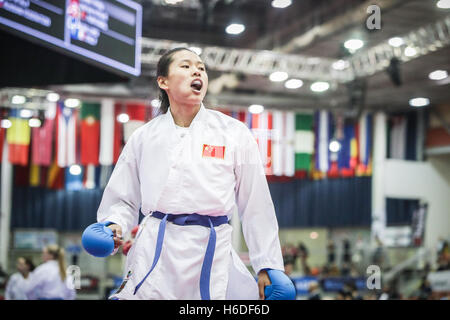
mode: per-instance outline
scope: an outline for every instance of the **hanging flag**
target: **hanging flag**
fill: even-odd
[[[30,167],[30,178],[29,185],[33,187],[36,187],[40,185],[40,181],[41,175],[40,170],[40,166],[35,164],[31,164]]]
[[[81,124],[81,136],[80,134],[81,142],[81,165],[87,165],[91,164],[94,165],[98,165],[99,161],[99,153],[100,131],[100,103],[89,103],[83,102],[81,108],[80,112]]]
[[[363,112],[359,119],[358,128],[358,136],[359,158],[357,167],[356,171],[356,175],[361,176],[366,175],[370,175],[371,173],[369,166],[370,162],[371,154],[372,125],[372,115],[366,112]]]
[[[78,111],[76,109],[65,107],[61,101],[57,106],[56,120],[57,145],[56,151],[57,157],[57,163],[59,167],[64,168],[76,163],[77,137],[77,116]]]
[[[120,103],[116,103],[114,107],[114,122],[113,155],[113,164],[117,163],[118,159],[120,156],[124,144],[123,133],[124,127],[122,123],[118,121],[118,116],[126,111],[125,109],[125,105],[124,105]]]
[[[32,128],[32,163],[37,165],[48,166],[51,164],[52,156],[53,128],[54,130],[57,103],[49,103],[47,108],[45,112],[45,119],[41,127]]]
[[[243,111],[232,111],[231,114],[232,117],[240,121],[245,124],[246,122],[247,116],[247,112]]]
[[[20,117],[20,109],[11,109],[9,119],[11,122],[11,127],[7,129],[7,140],[9,147],[9,162],[12,164],[21,165],[25,166],[28,165],[28,160],[30,140],[30,135],[31,131],[28,123],[28,119],[24,119]]]
[[[131,135],[136,129],[145,124],[146,112],[146,108],[145,104],[134,103],[130,103],[126,105],[126,112],[129,117],[129,121],[124,124],[124,135],[125,143],[129,139]]]
[[[2,162],[3,156],[3,150],[5,137],[6,129],[1,127],[0,128],[0,163]]]
[[[272,120],[272,113],[265,111],[259,114],[252,114],[252,118],[251,122],[253,127],[251,128],[257,142],[259,148],[260,154],[265,171],[266,175],[272,175],[272,164],[271,160],[272,156],[271,151],[271,142]]]
[[[354,176],[354,167],[351,166],[352,142],[355,146],[355,136],[354,125],[349,123],[344,126],[344,130],[343,138],[339,140],[341,147],[338,153],[338,166],[340,173],[341,177],[349,177]],[[355,150],[352,151],[355,152]]]
[[[311,161],[311,157],[314,150],[314,144],[313,121],[313,114],[300,113],[296,113],[295,118],[295,171],[297,177],[306,177],[306,173],[310,171]]]
[[[50,189],[63,189],[64,187],[64,168],[60,167],[56,161],[51,164],[52,165],[48,168],[47,181],[47,187]]]
[[[108,166],[113,164],[114,140],[115,114],[114,100],[110,99],[103,99],[101,102],[100,132],[100,152],[99,161],[100,165],[104,166]]]
[[[317,169],[325,173],[329,170],[330,166],[330,156],[329,145],[330,141],[333,136],[333,129],[332,116],[330,112],[324,111],[320,111],[316,112],[315,116],[315,120],[317,125],[316,130],[317,143],[316,150],[316,155],[315,164]]]
[[[113,166],[111,165],[109,166],[101,166],[101,170],[100,174],[99,183],[98,185],[100,189],[104,189],[106,186],[109,180],[113,170]]]
[[[393,159],[406,159],[406,139],[407,121],[405,116],[394,116],[391,120],[390,140],[389,157]]]
[[[295,153],[294,149],[295,127],[295,112],[274,111],[273,114],[272,147],[272,160],[273,174],[277,176],[283,176],[292,177],[295,173]]]
[[[95,166],[93,165],[87,165],[85,169],[87,169],[85,171],[83,183],[84,187],[88,189],[93,189],[96,187],[95,180]]]

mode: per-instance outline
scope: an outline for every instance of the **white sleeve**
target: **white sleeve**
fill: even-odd
[[[97,218],[98,222],[110,221],[119,225],[122,229],[122,234],[125,234],[138,224],[139,210],[141,201],[140,190],[140,185],[137,161],[136,159],[137,147],[136,139],[136,131],[130,138],[128,142],[124,147],[103,194],[101,202],[97,212]]]
[[[253,269],[257,273],[262,269],[267,268],[276,269],[284,271],[284,267],[278,233],[278,224],[275,213],[274,207],[270,193],[257,143],[255,139],[249,130],[246,127],[243,134],[240,138],[240,144],[236,151],[235,164],[236,188],[236,200],[238,208],[238,213],[241,220],[244,237],[249,251],[249,256]]]
[[[28,300],[35,300],[40,297],[39,296],[40,291],[42,286],[43,286],[44,282],[47,277],[47,273],[44,268],[40,267],[37,267],[34,271],[29,274],[29,280],[25,286],[24,289],[25,294]]]
[[[8,300],[14,300],[15,297],[13,291],[14,287],[17,286],[16,279],[16,274],[14,274],[10,276],[7,282],[6,288],[5,291],[5,299]]]

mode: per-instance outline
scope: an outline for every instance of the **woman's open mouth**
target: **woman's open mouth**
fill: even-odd
[[[194,92],[200,93],[203,86],[203,82],[199,79],[194,79],[196,80],[193,80],[191,84],[191,88],[192,88]]]

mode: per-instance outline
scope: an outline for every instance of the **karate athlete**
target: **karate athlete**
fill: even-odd
[[[264,299],[264,288],[271,284],[268,272],[277,270],[282,274],[284,270],[278,234],[278,226],[273,205],[256,141],[249,129],[241,122],[220,112],[206,109],[202,102],[208,88],[208,78],[204,64],[198,55],[186,48],[176,48],[161,57],[157,69],[157,80],[161,93],[161,114],[135,131],[125,145],[103,195],[97,216],[99,222],[113,230],[116,253],[122,242],[122,235],[130,231],[137,223],[140,210],[145,215],[128,256],[126,276],[121,286],[109,299]],[[228,223],[236,205],[239,214],[253,269],[258,274],[258,284],[232,247],[231,240],[232,227]]]
[[[16,267],[18,272],[14,273],[8,280],[5,292],[5,296],[6,300],[28,300],[25,294],[25,290],[29,281],[30,277],[30,273],[35,269],[34,265],[30,258],[22,257],[18,257]]]
[[[75,289],[71,289],[69,284],[73,280],[71,276],[66,276],[65,259],[64,250],[56,245],[49,245],[44,248],[42,254],[42,259],[44,263],[40,265],[31,273],[30,278],[25,291],[26,296],[30,300],[74,300],[76,295]]]

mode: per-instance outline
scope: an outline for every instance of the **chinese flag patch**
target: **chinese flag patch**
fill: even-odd
[[[210,157],[215,158],[224,159],[225,150],[225,146],[213,146],[205,144],[204,143],[203,148],[202,157]]]

